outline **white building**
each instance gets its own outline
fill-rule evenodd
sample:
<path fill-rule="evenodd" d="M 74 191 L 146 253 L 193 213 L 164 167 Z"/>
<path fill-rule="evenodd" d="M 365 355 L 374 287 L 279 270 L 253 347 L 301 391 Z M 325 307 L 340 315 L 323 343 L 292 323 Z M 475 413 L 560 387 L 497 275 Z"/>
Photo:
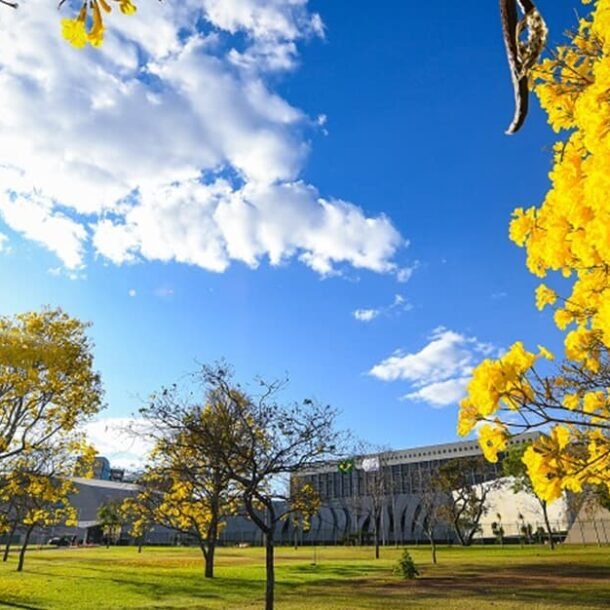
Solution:
<path fill-rule="evenodd" d="M 380 506 L 379 527 L 383 543 L 414 543 L 427 541 L 421 526 L 426 517 L 422 496 L 426 482 L 441 465 L 450 461 L 482 456 L 478 441 L 462 441 L 360 456 L 354 459 L 352 472 L 341 472 L 336 462 L 299 473 L 297 480 L 301 483 L 309 483 L 321 494 L 322 506 L 317 516 L 313 518 L 309 532 L 301 534 L 304 542 L 338 543 L 353 538 L 370 540 L 374 527 L 375 505 Z M 509 480 L 501 480 L 502 472 L 500 464 L 487 463 L 484 467 L 471 473 L 473 486 L 494 486 L 486 501 L 487 509 L 480 522 L 481 529 L 475 538 L 493 539 L 492 522 L 501 524 L 506 536 L 518 538 L 529 525 L 533 532 L 545 525 L 541 508 L 536 498 L 526 493 L 513 494 Z M 561 537 L 570 525 L 566 501 L 561 500 L 548 507 L 552 529 Z M 434 536 L 440 542 L 451 542 L 456 539 L 451 524 L 444 522 L 436 526 Z M 371 492 L 371 473 L 379 477 L 379 470 L 384 481 L 384 493 Z M 510 445 L 531 441 L 537 434 L 531 433 L 512 438 Z M 281 537 L 290 534 L 287 524 Z"/>

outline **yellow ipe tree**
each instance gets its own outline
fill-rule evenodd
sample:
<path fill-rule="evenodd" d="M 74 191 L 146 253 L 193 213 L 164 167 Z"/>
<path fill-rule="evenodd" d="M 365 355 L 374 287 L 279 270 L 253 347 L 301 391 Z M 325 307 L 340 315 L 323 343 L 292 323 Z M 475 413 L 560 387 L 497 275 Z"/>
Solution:
<path fill-rule="evenodd" d="M 85 444 L 77 431 L 78 426 L 101 409 L 102 393 L 99 375 L 93 369 L 92 346 L 85 333 L 87 325 L 57 309 L 47 309 L 40 312 L 31 312 L 0 318 L 0 526 L 6 533 L 23 532 L 24 538 L 17 569 L 22 570 L 26 550 L 32 533 L 35 529 L 71 521 L 74 515 L 66 498 L 75 491 L 68 479 L 78 469 L 82 475 L 92 463 L 94 451 Z"/>
<path fill-rule="evenodd" d="M 10 317 L 0 317 L 0 473 L 4 468 L 4 461 L 27 451 L 47 446 L 54 438 L 72 431 L 80 424 L 99 411 L 102 405 L 102 393 L 100 377 L 93 369 L 92 345 L 86 334 L 87 325 L 58 309 L 47 309 L 40 312 L 29 312 Z"/>
<path fill-rule="evenodd" d="M 32 533 L 37 529 L 45 529 L 57 525 L 76 525 L 76 512 L 68 498 L 77 491 L 71 479 L 72 475 L 84 475 L 93 463 L 94 451 L 75 436 L 49 442 L 45 446 L 22 453 L 12 459 L 0 477 L 0 531 L 8 535 L 3 560 L 7 560 L 12 536 L 18 531 L 23 534 L 17 567 L 17 571 L 22 571 L 26 552 Z"/>
<path fill-rule="evenodd" d="M 532 352 L 518 341 L 499 359 L 485 361 L 476 369 L 460 408 L 458 430 L 460 434 L 468 434 L 478 422 L 486 422 L 479 427 L 480 444 L 487 458 L 494 461 L 498 452 L 506 449 L 508 436 L 515 431 L 538 429 L 543 433 L 526 451 L 523 459 L 537 496 L 547 502 L 557 499 L 564 489 L 579 493 L 588 486 L 610 487 L 610 146 L 610 0 L 583 0 L 590 8 L 590 13 L 579 21 L 565 44 L 560 45 L 533 70 L 533 85 L 554 131 L 564 133 L 555 146 L 550 188 L 541 206 L 515 210 L 510 227 L 510 239 L 526 249 L 528 270 L 540 277 L 560 273 L 564 279 L 557 278 L 555 290 L 541 283 L 535 292 L 537 308 L 554 307 L 554 322 L 565 334 L 565 360 L 548 376 L 552 356 L 543 346 Z"/>
<path fill-rule="evenodd" d="M 217 541 L 228 516 L 236 511 L 238 491 L 235 483 L 229 478 L 227 470 L 218 455 L 226 433 L 225 424 L 220 413 L 209 404 L 202 406 L 183 400 L 177 387 L 173 386 L 160 392 L 152 398 L 150 406 L 141 410 L 141 414 L 150 422 L 150 434 L 157 440 L 144 473 L 138 482 L 142 490 L 133 498 L 128 498 L 123 504 L 122 510 L 132 525 L 131 534 L 141 539 L 151 524 L 158 524 L 186 535 L 196 540 L 202 552 L 205 565 L 205 577 L 212 578 L 214 574 L 214 560 Z M 209 442 L 203 443 L 198 432 L 201 428 L 209 431 Z"/>

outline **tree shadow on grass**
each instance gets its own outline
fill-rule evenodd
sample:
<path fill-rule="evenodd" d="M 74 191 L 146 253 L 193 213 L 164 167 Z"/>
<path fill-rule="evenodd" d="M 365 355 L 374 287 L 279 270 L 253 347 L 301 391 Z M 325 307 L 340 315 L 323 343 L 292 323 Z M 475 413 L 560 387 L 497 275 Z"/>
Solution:
<path fill-rule="evenodd" d="M 7 601 L 0 598 L 0 608 L 14 608 L 22 610 L 44 610 L 39 606 L 33 606 L 20 603 Z"/>
<path fill-rule="evenodd" d="M 436 599 L 440 602 L 451 598 L 487 599 L 491 598 L 501 601 L 518 602 L 526 606 L 545 603 L 572 608 L 584 606 L 610 607 L 610 570 L 597 565 L 591 566 L 547 565 L 533 564 L 516 566 L 499 570 L 490 567 L 488 572 L 459 573 L 454 576 L 427 576 L 408 583 L 402 582 L 388 582 L 382 585 L 381 589 L 390 592 L 408 591 L 422 599 Z"/>
<path fill-rule="evenodd" d="M 398 603 L 405 607 L 437 606 L 446 607 L 454 600 L 470 600 L 474 607 L 486 607 L 491 600 L 527 607 L 545 604 L 566 608 L 592 607 L 601 608 L 610 608 L 610 567 L 588 564 L 575 566 L 568 563 L 545 564 L 533 563 L 499 568 L 490 565 L 488 572 L 479 565 L 440 566 L 424 571 L 423 577 L 412 581 L 405 581 L 390 576 L 387 568 L 372 566 L 328 567 L 326 571 L 327 578 L 311 580 L 303 583 L 301 591 L 287 591 L 282 595 L 285 600 L 292 598 L 294 594 L 302 595 L 306 587 L 308 597 L 331 600 L 347 597 L 357 603 L 352 607 L 379 608 L 388 602 Z M 299 572 L 314 570 L 316 566 L 298 566 L 292 570 Z M 378 572 L 369 578 L 365 572 Z M 388 577 L 384 578 L 380 572 L 385 570 Z"/>
<path fill-rule="evenodd" d="M 344 565 L 322 564 L 314 564 L 292 566 L 284 567 L 285 572 L 288 576 L 292 573 L 303 575 L 315 575 L 323 577 L 325 580 L 316 580 L 311 582 L 321 583 L 334 578 L 339 579 L 363 577 L 373 573 L 388 572 L 387 566 L 367 565 Z"/>
<path fill-rule="evenodd" d="M 175 574 L 159 577 L 159 575 L 143 575 L 134 570 L 133 577 L 114 574 L 109 571 L 101 571 L 90 567 L 80 566 L 79 571 L 93 572 L 90 574 L 59 575 L 55 573 L 37 570 L 35 575 L 79 583 L 77 581 L 99 584 L 99 590 L 113 590 L 117 592 L 124 591 L 127 596 L 140 596 L 150 602 L 149 606 L 141 606 L 148 608 L 155 606 L 166 610 L 184 608 L 184 600 L 189 599 L 189 608 L 194 607 L 191 602 L 203 604 L 197 608 L 208 608 L 205 602 L 216 602 L 215 608 L 219 606 L 219 602 L 224 602 L 223 607 L 241 608 L 244 604 L 264 599 L 264 580 L 256 579 L 222 577 L 218 576 L 213 579 L 206 579 L 201 575 L 179 575 Z M 276 584 L 284 590 L 298 587 L 300 583 L 278 582 Z M 89 601 L 84 607 L 98 607 L 103 598 L 97 598 Z M 85 596 L 89 589 L 81 589 L 81 593 Z M 36 598 L 30 598 L 28 602 L 37 603 Z M 36 607 L 31 610 L 42 610 Z"/>

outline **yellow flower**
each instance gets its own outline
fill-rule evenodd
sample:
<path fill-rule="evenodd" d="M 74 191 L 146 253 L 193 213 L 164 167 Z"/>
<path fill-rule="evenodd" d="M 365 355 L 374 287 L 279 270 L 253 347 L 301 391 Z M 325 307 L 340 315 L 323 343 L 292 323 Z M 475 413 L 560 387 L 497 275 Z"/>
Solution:
<path fill-rule="evenodd" d="M 123 14 L 130 15 L 134 14 L 137 10 L 137 7 L 130 1 L 132 0 L 120 0 L 120 9 Z"/>
<path fill-rule="evenodd" d="M 569 444 L 570 440 L 570 430 L 564 426 L 558 425 L 553 428 L 551 433 L 551 437 L 553 441 L 557 444 L 557 447 L 561 450 L 565 448 Z"/>
<path fill-rule="evenodd" d="M 513 213 L 513 219 L 510 224 L 509 235 L 511 240 L 521 246 L 523 245 L 534 229 L 536 221 L 536 213 L 534 208 L 530 208 L 525 211 L 521 208 L 517 208 Z"/>
<path fill-rule="evenodd" d="M 74 46 L 78 48 L 82 48 L 88 43 L 95 47 L 100 47 L 104 39 L 105 28 L 101 13 L 102 8 L 107 13 L 111 12 L 111 7 L 106 0 L 85 0 L 82 5 L 78 16 L 74 19 L 62 19 L 62 34 L 64 38 Z M 122 13 L 127 15 L 131 15 L 135 13 L 137 9 L 135 5 L 129 0 L 114 0 L 119 2 L 119 7 Z M 92 12 L 91 21 L 91 29 L 87 33 L 87 19 L 89 7 Z"/>
<path fill-rule="evenodd" d="M 553 305 L 557 299 L 557 295 L 554 291 L 543 284 L 540 284 L 536 290 L 536 306 L 538 310 L 542 310 L 546 305 Z"/>
<path fill-rule="evenodd" d="M 580 402 L 580 398 L 578 394 L 566 394 L 563 399 L 562 404 L 567 408 L 571 410 L 575 410 L 579 408 Z"/>
<path fill-rule="evenodd" d="M 61 20 L 62 34 L 63 38 L 69 42 L 73 46 L 77 48 L 84 48 L 88 40 L 84 22 L 78 18 L 72 19 L 65 18 Z"/>
<path fill-rule="evenodd" d="M 548 349 L 541 345 L 538 345 L 539 353 L 538 352 L 538 357 L 544 358 L 548 360 L 554 360 L 555 357 L 554 357 L 553 353 L 548 350 Z"/>
<path fill-rule="evenodd" d="M 501 451 L 505 450 L 507 445 L 507 435 L 504 427 L 497 425 L 484 424 L 479 431 L 479 443 L 485 457 L 489 462 L 496 463 L 498 459 L 497 454 Z"/>
<path fill-rule="evenodd" d="M 555 323 L 562 331 L 572 322 L 573 322 L 574 318 L 571 312 L 566 309 L 559 309 L 555 311 L 554 317 Z"/>
<path fill-rule="evenodd" d="M 459 436 L 465 436 L 471 432 L 478 420 L 478 412 L 477 407 L 466 398 L 460 402 L 460 408 L 458 416 L 458 424 L 457 431 Z"/>
<path fill-rule="evenodd" d="M 584 397 L 583 400 L 583 411 L 588 414 L 594 413 L 603 409 L 607 406 L 607 401 L 606 394 L 601 391 L 596 391 L 592 392 L 588 392 Z"/>
<path fill-rule="evenodd" d="M 95 0 L 92 3 L 93 22 L 92 27 L 88 35 L 88 40 L 91 45 L 95 47 L 100 47 L 103 42 L 105 29 L 102 18 L 99 3 Z"/>

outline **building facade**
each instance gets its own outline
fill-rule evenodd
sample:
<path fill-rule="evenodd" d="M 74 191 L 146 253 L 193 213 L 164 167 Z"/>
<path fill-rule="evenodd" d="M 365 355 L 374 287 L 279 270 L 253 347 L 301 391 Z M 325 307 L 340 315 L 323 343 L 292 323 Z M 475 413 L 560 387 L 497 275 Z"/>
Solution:
<path fill-rule="evenodd" d="M 478 441 L 462 441 L 361 456 L 351 461 L 351 467 L 334 463 L 299 473 L 292 484 L 310 484 L 319 492 L 322 504 L 308 531 L 289 532 L 306 543 L 337 543 L 370 541 L 373 535 L 376 516 L 382 544 L 418 543 L 427 541 L 423 528 L 426 518 L 426 503 L 422 501 L 428 483 L 441 466 L 453 461 L 467 469 L 472 462 L 469 458 L 483 458 Z M 508 535 L 518 536 L 524 524 L 530 524 L 535 529 L 543 525 L 543 518 L 535 498 L 512 493 L 509 480 L 502 485 L 496 484 L 502 476 L 501 462 L 491 464 L 481 459 L 476 469 L 464 473 L 468 482 L 474 487 L 492 486 L 486 503 L 489 507 L 481 520 L 480 538 L 492 538 L 493 522 L 502 522 Z M 560 501 L 551 508 L 551 522 L 560 537 L 569 525 L 569 516 L 565 502 Z M 440 542 L 452 542 L 456 538 L 450 523 L 438 523 L 433 536 Z M 510 445 L 531 441 L 537 435 L 530 433 L 509 440 Z M 283 538 L 290 528 L 286 526 Z"/>

